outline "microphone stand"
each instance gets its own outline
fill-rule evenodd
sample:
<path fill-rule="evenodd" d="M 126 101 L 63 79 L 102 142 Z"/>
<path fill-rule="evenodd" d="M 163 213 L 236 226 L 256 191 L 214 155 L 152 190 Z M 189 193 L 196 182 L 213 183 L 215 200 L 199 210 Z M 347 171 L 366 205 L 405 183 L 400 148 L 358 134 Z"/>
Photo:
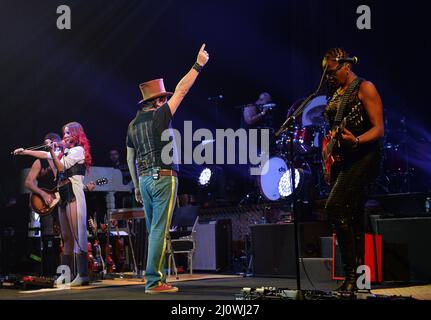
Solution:
<path fill-rule="evenodd" d="M 283 132 L 288 132 L 289 139 L 288 156 L 288 162 L 291 178 L 291 196 L 294 225 L 294 237 L 296 268 L 297 300 L 303 300 L 303 294 L 301 289 L 300 266 L 300 258 L 299 239 L 299 216 L 297 210 L 297 201 L 295 193 L 295 183 L 296 181 L 294 163 L 294 132 L 293 127 L 296 117 L 302 114 L 306 106 L 311 100 L 317 96 L 322 86 L 327 69 L 327 64 L 325 67 L 317 90 L 304 100 L 298 108 L 294 111 L 292 115 L 288 117 L 280 128 L 276 133 L 276 138 Z"/>
<path fill-rule="evenodd" d="M 218 129 L 219 127 L 219 111 L 221 103 L 222 99 L 223 101 L 223 95 L 222 97 L 221 95 L 214 99 L 211 99 L 208 101 L 214 103 L 215 107 L 215 112 L 216 114 L 215 119 L 216 117 L 215 125 L 216 123 L 216 128 L 214 129 Z"/>

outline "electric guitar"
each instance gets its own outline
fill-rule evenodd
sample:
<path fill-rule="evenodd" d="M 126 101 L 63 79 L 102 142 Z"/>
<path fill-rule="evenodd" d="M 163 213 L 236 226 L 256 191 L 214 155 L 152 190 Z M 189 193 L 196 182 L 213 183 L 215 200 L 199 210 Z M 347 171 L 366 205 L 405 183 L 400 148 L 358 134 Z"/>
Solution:
<path fill-rule="evenodd" d="M 60 200 L 59 188 L 67 184 L 67 183 L 71 183 L 69 179 L 65 179 L 61 184 L 50 190 L 46 189 L 41 189 L 52 196 L 53 200 L 48 206 L 40 194 L 32 193 L 30 197 L 30 204 L 34 212 L 38 213 L 41 216 L 45 216 L 51 214 L 55 208 L 58 204 Z M 96 180 L 95 184 L 98 186 L 107 184 L 109 179 L 103 178 Z"/>
<path fill-rule="evenodd" d="M 92 270 L 95 271 L 102 271 L 104 275 L 105 273 L 106 275 L 106 268 L 105 263 L 103 259 L 102 252 L 100 244 L 98 237 L 97 229 L 96 214 L 95 212 L 95 215 L 93 219 L 90 218 L 88 221 L 89 222 L 90 228 L 95 240 L 94 241 L 94 258 L 98 265 L 98 266 L 97 270 Z"/>
<path fill-rule="evenodd" d="M 341 146 L 341 134 L 344 130 L 347 124 L 347 122 L 351 123 L 358 122 L 362 122 L 363 120 L 361 113 L 359 111 L 359 103 L 354 106 L 348 115 L 341 121 L 340 125 L 336 126 L 332 131 L 323 138 L 322 145 L 322 152 L 323 170 L 325 182 L 330 186 L 331 180 L 331 172 L 334 164 L 341 162 L 343 159 L 340 152 Z"/>

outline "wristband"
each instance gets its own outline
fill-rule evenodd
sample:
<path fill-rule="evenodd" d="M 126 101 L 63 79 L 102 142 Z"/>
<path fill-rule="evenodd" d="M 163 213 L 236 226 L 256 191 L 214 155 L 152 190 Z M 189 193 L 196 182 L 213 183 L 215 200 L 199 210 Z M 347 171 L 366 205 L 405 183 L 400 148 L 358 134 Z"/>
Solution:
<path fill-rule="evenodd" d="M 199 74 L 203 68 L 204 67 L 200 65 L 196 62 L 195 62 L 192 68 L 195 69 Z"/>
<path fill-rule="evenodd" d="M 358 147 L 360 142 L 359 137 L 356 137 L 355 141 L 354 148 L 357 148 Z"/>

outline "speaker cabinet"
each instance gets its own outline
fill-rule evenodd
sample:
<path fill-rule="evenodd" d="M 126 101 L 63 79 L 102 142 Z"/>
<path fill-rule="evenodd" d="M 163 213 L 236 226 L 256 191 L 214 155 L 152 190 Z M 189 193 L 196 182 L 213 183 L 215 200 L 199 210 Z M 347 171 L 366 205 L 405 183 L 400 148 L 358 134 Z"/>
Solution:
<path fill-rule="evenodd" d="M 254 225 L 250 227 L 251 231 L 252 250 L 253 258 L 253 274 L 261 276 L 276 276 L 295 277 L 296 275 L 294 239 L 294 225 L 289 223 L 290 224 L 282 224 L 278 225 L 274 224 L 270 224 Z"/>
<path fill-rule="evenodd" d="M 420 217 L 416 218 L 380 219 L 376 221 L 378 233 L 382 235 L 383 239 L 383 279 L 387 281 L 405 280 L 421 282 L 427 282 L 431 280 L 431 255 L 429 245 L 431 242 L 431 217 Z M 405 279 L 408 273 L 410 279 Z"/>
<path fill-rule="evenodd" d="M 232 227 L 230 219 L 222 219 L 224 220 L 201 221 L 197 224 L 195 237 L 196 241 L 196 250 L 193 257 L 193 270 L 214 271 L 224 271 L 230 269 L 232 256 Z"/>
<path fill-rule="evenodd" d="M 296 271 L 294 237 L 294 223 L 288 223 L 286 224 L 272 224 L 250 225 L 253 260 L 253 275 L 266 276 L 295 277 Z M 301 256 L 306 258 L 313 257 L 319 257 L 321 252 L 320 245 L 320 237 L 328 235 L 328 228 L 326 223 L 322 222 L 312 222 L 308 223 L 299 223 L 300 234 L 299 235 Z"/>

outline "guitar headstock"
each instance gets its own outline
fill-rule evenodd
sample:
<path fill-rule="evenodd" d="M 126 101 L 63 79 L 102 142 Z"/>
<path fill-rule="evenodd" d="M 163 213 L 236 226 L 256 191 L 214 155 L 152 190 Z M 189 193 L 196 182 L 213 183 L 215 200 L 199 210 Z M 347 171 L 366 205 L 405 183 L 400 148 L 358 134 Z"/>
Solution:
<path fill-rule="evenodd" d="M 109 182 L 107 178 L 99 178 L 101 179 L 97 179 L 95 183 L 97 186 L 109 184 L 107 183 Z"/>
<path fill-rule="evenodd" d="M 93 234 L 96 235 L 97 235 L 97 224 L 95 218 L 95 216 L 93 219 L 91 218 L 88 219 L 88 222 L 92 231 Z"/>

